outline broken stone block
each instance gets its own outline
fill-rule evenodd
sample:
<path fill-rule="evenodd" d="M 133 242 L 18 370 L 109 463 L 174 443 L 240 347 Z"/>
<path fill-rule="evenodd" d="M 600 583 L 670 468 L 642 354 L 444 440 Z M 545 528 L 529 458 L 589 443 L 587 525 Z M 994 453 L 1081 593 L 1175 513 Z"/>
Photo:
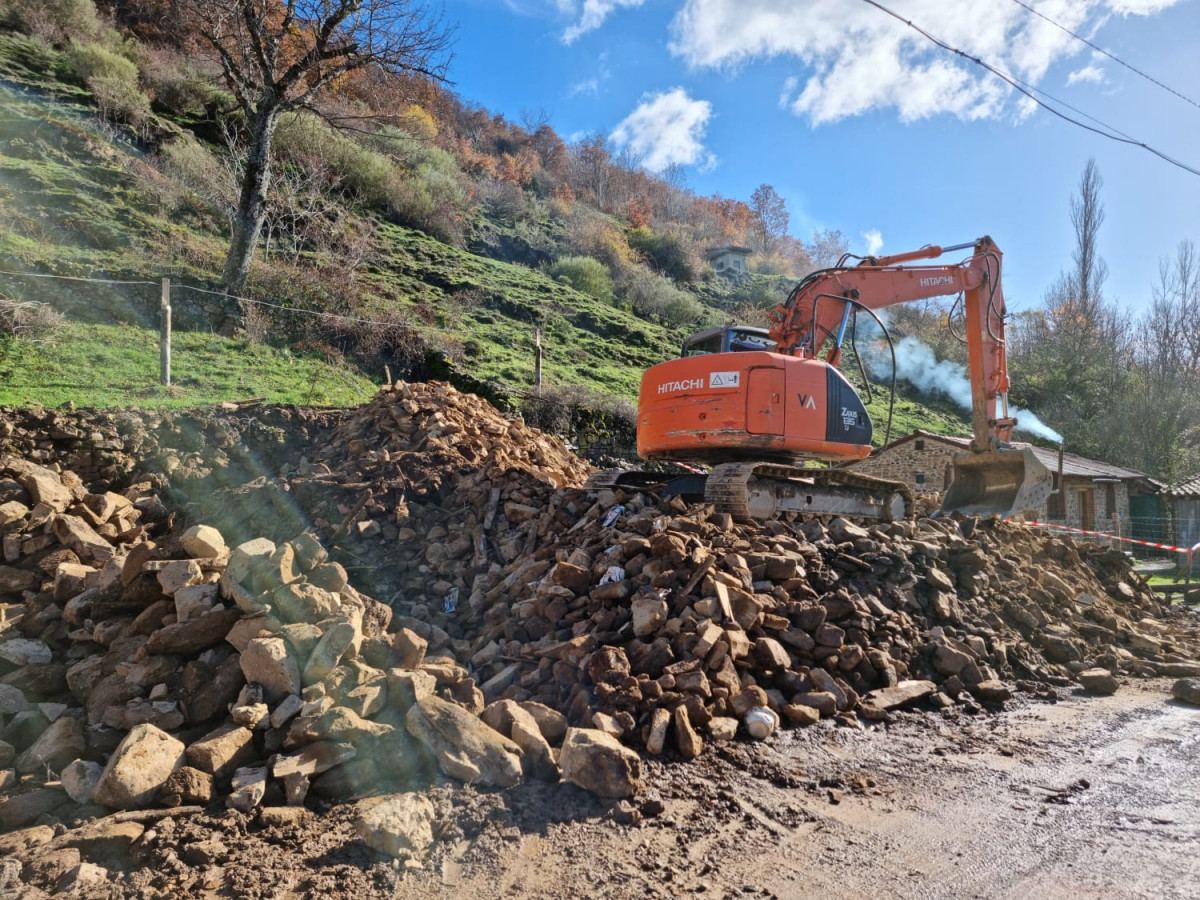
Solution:
<path fill-rule="evenodd" d="M 159 791 L 159 800 L 166 807 L 176 807 L 186 805 L 206 805 L 211 802 L 213 795 L 213 775 L 190 766 L 183 766 L 170 776 Z"/>
<path fill-rule="evenodd" d="M 231 777 L 234 771 L 254 759 L 253 731 L 227 722 L 187 747 L 186 756 L 188 764 L 221 780 Z"/>
<path fill-rule="evenodd" d="M 60 780 L 64 789 L 73 801 L 80 804 L 87 804 L 92 803 L 103 769 L 98 763 L 81 759 L 76 759 L 65 767 L 60 774 Z"/>
<path fill-rule="evenodd" d="M 172 560 L 157 571 L 157 579 L 163 593 L 167 596 L 172 597 L 181 588 L 197 584 L 202 580 L 203 576 L 201 568 L 194 560 Z"/>
<path fill-rule="evenodd" d="M 637 754 L 609 735 L 595 729 L 569 728 L 563 742 L 559 760 L 565 780 L 601 797 L 614 799 L 634 796 L 640 787 L 640 759 Z"/>
<path fill-rule="evenodd" d="M 428 696 L 416 702 L 406 714 L 406 726 L 409 733 L 426 744 L 432 750 L 445 773 L 468 783 L 481 783 L 510 788 L 521 780 L 521 752 L 518 746 L 460 707 L 434 696 Z"/>
<path fill-rule="evenodd" d="M 268 771 L 266 766 L 238 768 L 235 772 L 232 779 L 233 792 L 226 799 L 226 807 L 248 813 L 261 804 L 266 792 Z"/>
<path fill-rule="evenodd" d="M 94 798 L 96 803 L 118 809 L 142 808 L 153 804 L 157 792 L 176 769 L 184 764 L 186 745 L 152 725 L 138 725 L 122 740 L 113 753 L 100 778 Z"/>
<path fill-rule="evenodd" d="M 1175 682 L 1172 687 L 1172 697 L 1177 700 L 1193 705 L 1200 705 L 1200 678 L 1182 678 Z"/>
<path fill-rule="evenodd" d="M 250 639 L 240 656 L 240 666 L 247 682 L 263 685 L 265 699 L 269 702 L 275 702 L 291 694 L 300 694 L 301 679 L 296 660 L 289 655 L 287 645 L 281 637 Z"/>
<path fill-rule="evenodd" d="M 198 559 L 218 558 L 225 554 L 227 547 L 223 537 L 217 529 L 206 525 L 195 525 L 183 533 L 180 538 L 180 546 L 192 557 Z"/>
<path fill-rule="evenodd" d="M 378 852 L 402 860 L 421 858 L 433 844 L 433 823 L 435 816 L 435 808 L 428 798 L 418 793 L 410 792 L 369 799 L 359 803 L 359 814 L 355 822 L 355 830 L 365 844 Z"/>
<path fill-rule="evenodd" d="M 19 774 L 27 774 L 43 771 L 47 767 L 57 772 L 82 755 L 87 749 L 81 719 L 65 716 L 53 722 L 16 760 L 15 767 Z"/>
<path fill-rule="evenodd" d="M 1109 670 L 1101 668 L 1092 668 L 1079 673 L 1078 677 L 1081 684 L 1088 693 L 1100 695 L 1111 695 L 1118 690 L 1119 685 L 1116 679 Z"/>

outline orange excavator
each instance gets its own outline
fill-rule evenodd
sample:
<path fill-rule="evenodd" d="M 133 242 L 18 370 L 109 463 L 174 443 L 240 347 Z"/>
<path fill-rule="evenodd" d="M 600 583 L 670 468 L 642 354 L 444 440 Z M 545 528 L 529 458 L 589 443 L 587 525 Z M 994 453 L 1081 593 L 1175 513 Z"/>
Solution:
<path fill-rule="evenodd" d="M 742 520 L 765 519 L 786 512 L 847 515 L 891 521 L 912 513 L 912 495 L 903 483 L 866 476 L 846 468 L 805 468 L 796 464 L 805 460 L 854 461 L 870 455 L 873 425 L 859 394 L 838 369 L 848 334 L 853 336 L 859 314 L 868 315 L 887 333 L 874 311 L 891 305 L 960 293 L 965 315 L 973 412 L 970 451 L 954 458 L 954 477 L 940 512 L 1006 515 L 1040 507 L 1052 490 L 1052 477 L 1027 445 L 1010 443 L 1016 420 L 1007 413 L 1009 383 L 1004 335 L 1005 310 L 1001 285 L 1001 252 L 988 236 L 973 242 L 950 247 L 928 246 L 905 254 L 863 258 L 853 266 L 844 255 L 838 265 L 810 273 L 771 314 L 769 330 L 731 325 L 694 334 L 683 345 L 681 357 L 651 367 L 642 378 L 638 409 L 638 453 L 643 459 L 712 466 L 709 472 L 673 480 L 667 492 L 698 496 Z M 592 486 L 646 484 L 664 476 L 638 472 L 607 472 L 594 475 Z M 973 253 L 960 263 L 940 265 L 911 263 L 968 248 Z"/>

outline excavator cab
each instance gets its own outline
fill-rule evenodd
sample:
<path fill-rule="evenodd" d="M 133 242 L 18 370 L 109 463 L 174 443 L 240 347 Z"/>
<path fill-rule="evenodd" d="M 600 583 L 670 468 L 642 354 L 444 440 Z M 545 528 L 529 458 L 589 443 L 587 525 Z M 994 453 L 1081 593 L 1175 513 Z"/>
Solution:
<path fill-rule="evenodd" d="M 684 358 L 701 355 L 735 352 L 762 351 L 774 351 L 777 343 L 770 338 L 768 330 L 760 327 L 736 325 L 732 324 L 707 329 L 689 336 L 682 345 L 680 356 Z"/>
<path fill-rule="evenodd" d="M 954 458 L 953 480 L 937 514 L 945 515 L 957 512 L 965 515 L 996 516 L 1006 517 L 1040 509 L 1053 491 L 1053 475 L 1036 456 L 1031 445 L 1015 443 L 996 447 L 984 452 L 974 452 L 958 455 Z"/>

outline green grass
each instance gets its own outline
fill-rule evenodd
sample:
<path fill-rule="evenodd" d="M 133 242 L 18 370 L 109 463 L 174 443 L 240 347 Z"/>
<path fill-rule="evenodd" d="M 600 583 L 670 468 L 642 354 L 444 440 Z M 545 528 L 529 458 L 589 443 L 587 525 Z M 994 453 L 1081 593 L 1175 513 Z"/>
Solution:
<path fill-rule="evenodd" d="M 37 404 L 53 407 L 71 401 L 80 406 L 186 407 L 261 397 L 272 403 L 333 406 L 350 406 L 366 402 L 376 390 L 371 382 L 346 367 L 311 354 L 299 354 L 204 333 L 175 332 L 172 341 L 172 386 L 159 385 L 159 332 L 127 326 L 69 323 L 54 344 L 35 344 L 9 338 L 0 340 L 0 405 L 23 406 Z"/>
<path fill-rule="evenodd" d="M 670 328 L 574 290 L 537 269 L 478 256 L 439 242 L 416 230 L 384 224 L 377 235 L 383 259 L 363 280 L 369 302 L 382 310 L 406 308 L 412 317 L 457 343 L 463 352 L 466 369 L 478 377 L 521 388 L 532 386 L 534 366 L 534 331 L 540 329 L 544 353 L 544 382 L 549 385 L 582 385 L 609 395 L 635 397 L 642 370 L 675 354 L 689 327 Z"/>

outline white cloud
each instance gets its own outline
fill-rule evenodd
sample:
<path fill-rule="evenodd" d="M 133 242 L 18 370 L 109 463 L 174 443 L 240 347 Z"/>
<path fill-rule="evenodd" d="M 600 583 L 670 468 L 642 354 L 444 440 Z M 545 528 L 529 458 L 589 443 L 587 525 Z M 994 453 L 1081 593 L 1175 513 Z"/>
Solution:
<path fill-rule="evenodd" d="M 1068 75 L 1067 82 L 1068 86 L 1081 82 L 1090 83 L 1101 83 L 1104 79 L 1103 70 L 1096 66 L 1090 65 L 1072 72 Z"/>
<path fill-rule="evenodd" d="M 562 39 L 564 44 L 570 44 L 583 34 L 599 28 L 613 11 L 622 8 L 639 8 L 646 0 L 554 0 L 561 12 L 574 16 L 579 15 L 579 20 L 563 32 Z"/>
<path fill-rule="evenodd" d="M 867 243 L 866 255 L 871 256 L 877 255 L 884 243 L 882 233 L 877 229 L 871 229 L 862 233 L 862 237 Z"/>
<path fill-rule="evenodd" d="M 599 82 L 598 78 L 594 77 L 589 79 L 575 83 L 568 89 L 567 96 L 572 97 L 582 94 L 595 96 L 599 94 Z"/>
<path fill-rule="evenodd" d="M 978 67 L 937 47 L 919 33 L 871 5 L 843 0 L 686 0 L 672 23 L 671 51 L 695 67 L 730 68 L 759 59 L 780 57 L 795 60 L 798 73 L 785 84 L 781 105 L 819 125 L 877 109 L 895 107 L 902 121 L 912 121 L 947 112 L 965 120 L 1027 115 L 1030 109 L 1008 85 Z M 895 0 L 887 5 L 943 41 L 1031 84 L 1039 83 L 1051 65 L 1079 55 L 1086 47 L 1059 29 L 1015 4 L 984 0 Z M 1040 6 L 1047 16 L 1076 33 L 1094 31 L 1108 16 L 1151 15 L 1183 0 L 1053 0 Z"/>
<path fill-rule="evenodd" d="M 567 93 L 568 98 L 582 94 L 598 96 L 600 92 L 600 85 L 611 77 L 611 71 L 608 65 L 608 54 L 606 50 L 598 56 L 598 74 L 594 76 L 571 85 Z"/>
<path fill-rule="evenodd" d="M 691 99 L 683 88 L 675 88 L 668 91 L 643 95 L 639 106 L 616 126 L 610 137 L 617 148 L 627 148 L 640 159 L 643 166 L 650 171 L 659 172 L 671 164 L 694 165 L 709 169 L 716 165 L 716 158 L 703 145 L 706 127 L 713 111 L 709 101 Z"/>

